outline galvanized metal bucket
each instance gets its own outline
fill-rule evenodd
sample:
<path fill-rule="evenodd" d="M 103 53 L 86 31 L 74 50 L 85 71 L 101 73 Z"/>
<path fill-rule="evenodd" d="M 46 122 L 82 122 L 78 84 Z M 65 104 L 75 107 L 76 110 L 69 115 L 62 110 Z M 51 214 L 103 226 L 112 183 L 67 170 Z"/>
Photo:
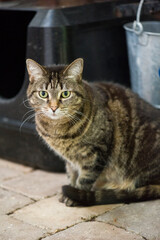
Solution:
<path fill-rule="evenodd" d="M 129 65 L 130 69 L 131 84 L 133 91 L 137 93 L 144 99 L 156 107 L 160 109 L 160 22 L 154 21 L 140 22 L 140 16 L 141 10 L 144 0 L 141 0 L 139 6 L 137 13 L 137 19 L 132 23 L 125 24 L 124 27 L 126 31 L 126 34 L 128 50 Z"/>

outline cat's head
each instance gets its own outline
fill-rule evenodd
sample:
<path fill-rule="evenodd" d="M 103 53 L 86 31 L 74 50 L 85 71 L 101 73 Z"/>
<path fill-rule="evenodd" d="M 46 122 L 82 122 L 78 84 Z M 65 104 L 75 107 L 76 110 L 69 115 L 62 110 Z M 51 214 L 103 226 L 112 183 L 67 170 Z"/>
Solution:
<path fill-rule="evenodd" d="M 85 96 L 86 93 L 84 89 L 82 80 L 83 64 L 83 59 L 77 59 L 69 65 L 64 67 L 64 66 L 52 68 L 42 66 L 33 60 L 27 59 L 26 64 L 27 62 L 27 68 L 30 82 L 28 87 L 27 94 L 29 101 L 30 105 L 34 108 L 36 112 L 45 116 L 51 119 L 55 119 L 70 118 L 83 107 Z"/>

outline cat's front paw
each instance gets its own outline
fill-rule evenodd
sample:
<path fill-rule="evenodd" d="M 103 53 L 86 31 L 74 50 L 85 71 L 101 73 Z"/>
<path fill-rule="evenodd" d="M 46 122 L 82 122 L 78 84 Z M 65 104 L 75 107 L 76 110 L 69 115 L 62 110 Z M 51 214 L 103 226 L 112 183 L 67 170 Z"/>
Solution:
<path fill-rule="evenodd" d="M 62 193 L 61 194 L 59 198 L 59 201 L 63 203 L 65 203 L 66 206 L 71 207 L 79 206 L 80 204 L 79 203 L 75 201 L 70 199 L 70 198 L 66 196 Z"/>
<path fill-rule="evenodd" d="M 94 182 L 92 179 L 82 178 L 78 178 L 76 182 L 76 188 L 78 188 L 78 189 L 87 191 L 91 190 Z"/>

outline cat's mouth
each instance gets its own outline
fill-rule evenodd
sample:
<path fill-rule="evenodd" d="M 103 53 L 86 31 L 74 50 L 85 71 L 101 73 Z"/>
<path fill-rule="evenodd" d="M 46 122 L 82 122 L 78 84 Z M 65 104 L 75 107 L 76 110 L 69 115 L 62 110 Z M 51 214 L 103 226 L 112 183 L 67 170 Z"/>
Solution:
<path fill-rule="evenodd" d="M 59 119 L 61 117 L 57 114 L 55 113 L 57 112 L 52 112 L 51 117 L 53 119 Z"/>
<path fill-rule="evenodd" d="M 53 111 L 52 109 L 52 115 L 51 113 L 52 117 L 57 118 L 59 118 L 60 117 L 58 113 L 56 112 L 58 111 Z"/>
<path fill-rule="evenodd" d="M 59 119 L 60 119 L 61 116 L 60 115 L 57 111 L 58 110 L 54 111 L 50 110 L 52 109 L 44 109 L 42 110 L 44 115 L 49 118 L 54 120 Z"/>

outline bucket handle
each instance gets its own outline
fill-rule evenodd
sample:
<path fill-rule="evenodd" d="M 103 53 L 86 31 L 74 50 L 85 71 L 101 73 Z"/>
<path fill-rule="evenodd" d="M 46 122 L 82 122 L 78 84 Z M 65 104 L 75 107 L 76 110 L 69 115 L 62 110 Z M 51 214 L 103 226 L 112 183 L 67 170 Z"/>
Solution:
<path fill-rule="evenodd" d="M 141 0 L 139 4 L 137 12 L 136 19 L 133 23 L 133 29 L 136 34 L 139 35 L 143 32 L 143 26 L 140 21 L 140 18 L 142 6 L 144 2 L 144 0 Z"/>

